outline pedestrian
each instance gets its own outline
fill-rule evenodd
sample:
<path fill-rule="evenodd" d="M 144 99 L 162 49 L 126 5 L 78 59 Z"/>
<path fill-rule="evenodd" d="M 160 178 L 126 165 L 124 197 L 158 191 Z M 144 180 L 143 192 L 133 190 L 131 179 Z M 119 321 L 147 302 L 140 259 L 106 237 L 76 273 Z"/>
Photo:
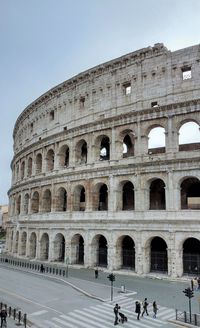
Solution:
<path fill-rule="evenodd" d="M 154 315 L 153 313 L 153 318 L 156 318 L 157 313 L 158 309 L 156 301 L 154 301 L 153 304 L 153 311 Z"/>
<path fill-rule="evenodd" d="M 115 318 L 114 325 L 117 325 L 118 323 L 118 315 L 120 307 L 118 304 L 115 304 L 115 306 L 113 310 L 115 315 Z"/>
<path fill-rule="evenodd" d="M 96 267 L 95 272 L 95 279 L 99 278 L 98 277 L 98 269 Z"/>
<path fill-rule="evenodd" d="M 7 321 L 6 320 L 7 316 L 7 312 L 6 309 L 3 308 L 0 313 L 1 321 L 1 328 L 3 327 L 3 323 L 5 323 L 5 325 L 7 325 Z"/>
<path fill-rule="evenodd" d="M 191 282 L 191 289 L 193 292 L 194 288 L 194 279 L 192 277 Z"/>
<path fill-rule="evenodd" d="M 146 313 L 148 317 L 148 314 L 149 316 L 147 308 L 148 306 L 147 298 L 145 298 L 143 302 L 143 311 L 141 316 L 143 316 L 145 312 Z"/>
<path fill-rule="evenodd" d="M 135 304 L 135 313 L 137 313 L 137 320 L 140 320 L 141 309 L 141 305 L 139 301 L 136 301 Z"/>
<path fill-rule="evenodd" d="M 40 272 L 43 273 L 44 271 L 44 267 L 42 263 L 40 267 Z"/>
<path fill-rule="evenodd" d="M 195 277 L 194 280 L 194 288 L 197 292 L 198 288 L 198 284 L 197 277 Z"/>

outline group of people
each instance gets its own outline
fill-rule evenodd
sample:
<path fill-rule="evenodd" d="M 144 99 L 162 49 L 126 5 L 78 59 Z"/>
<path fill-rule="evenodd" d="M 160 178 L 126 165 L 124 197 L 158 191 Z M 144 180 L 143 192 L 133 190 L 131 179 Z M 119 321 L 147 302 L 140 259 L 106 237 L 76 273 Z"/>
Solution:
<path fill-rule="evenodd" d="M 142 304 L 138 301 L 135 302 L 135 312 L 137 315 L 137 320 L 140 320 L 140 315 L 142 318 L 144 314 L 149 315 L 148 310 L 148 306 L 149 304 L 146 297 L 142 303 Z M 115 304 L 114 310 L 115 318 L 114 325 L 116 325 L 120 322 L 124 323 L 124 322 L 128 321 L 127 317 L 121 312 L 118 310 L 120 310 L 120 306 L 117 304 Z M 156 301 L 153 301 L 153 305 L 152 303 L 153 309 L 153 318 L 156 318 L 157 313 L 158 309 Z M 120 320 L 119 318 L 120 316 Z"/>

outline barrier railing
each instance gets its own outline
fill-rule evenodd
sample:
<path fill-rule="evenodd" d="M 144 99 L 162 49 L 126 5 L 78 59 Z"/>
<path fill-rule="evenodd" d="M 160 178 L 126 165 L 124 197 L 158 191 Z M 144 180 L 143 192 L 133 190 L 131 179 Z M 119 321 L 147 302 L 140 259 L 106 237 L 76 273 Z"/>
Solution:
<path fill-rule="evenodd" d="M 0 263 L 13 266 L 15 267 L 19 267 L 26 270 L 27 269 L 33 271 L 44 273 L 47 273 L 53 275 L 65 277 L 68 277 L 68 265 L 64 265 L 63 261 L 58 263 L 59 264 L 51 264 L 37 261 L 29 259 L 25 259 L 15 258 L 14 257 L 3 254 L 1 254 L 0 257 Z"/>
<path fill-rule="evenodd" d="M 23 314 L 20 310 L 7 305 L 7 304 L 0 302 L 0 312 L 3 308 L 7 312 L 7 316 L 11 318 L 16 321 L 17 321 L 17 324 L 15 325 L 27 327 L 27 314 L 25 313 Z"/>
<path fill-rule="evenodd" d="M 179 321 L 186 323 L 187 323 L 200 327 L 200 314 L 191 314 L 191 318 L 190 315 L 190 313 L 185 311 L 181 311 L 176 309 L 176 320 Z"/>

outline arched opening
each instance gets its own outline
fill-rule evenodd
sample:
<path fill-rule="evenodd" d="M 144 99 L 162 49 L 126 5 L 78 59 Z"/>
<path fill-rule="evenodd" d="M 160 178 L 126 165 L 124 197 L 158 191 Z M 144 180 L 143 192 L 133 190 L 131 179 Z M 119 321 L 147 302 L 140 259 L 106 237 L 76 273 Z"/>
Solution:
<path fill-rule="evenodd" d="M 38 213 L 39 211 L 39 194 L 36 190 L 33 194 L 31 201 L 31 212 L 34 213 Z"/>
<path fill-rule="evenodd" d="M 42 236 L 40 243 L 40 260 L 48 260 L 49 254 L 49 237 L 47 233 L 44 233 Z"/>
<path fill-rule="evenodd" d="M 151 267 L 150 271 L 153 272 L 158 272 L 167 273 L 168 271 L 168 263 L 167 246 L 166 242 L 161 238 L 160 237 L 156 237 L 152 239 L 151 244 Z"/>
<path fill-rule="evenodd" d="M 179 151 L 189 151 L 196 150 L 200 149 L 200 129 L 199 125 L 195 122 L 189 121 L 191 122 L 187 122 L 182 125 L 179 130 Z"/>
<path fill-rule="evenodd" d="M 55 238 L 54 243 L 54 261 L 63 262 L 64 262 L 65 256 L 65 240 L 64 236 L 60 233 L 58 233 Z"/>
<path fill-rule="evenodd" d="M 165 151 L 165 129 L 162 127 L 155 127 L 151 129 L 148 135 L 148 153 L 151 154 L 164 153 Z"/>
<path fill-rule="evenodd" d="M 124 182 L 122 194 L 123 194 L 123 201 L 122 210 L 134 210 L 134 188 L 133 184 L 129 181 L 125 183 Z"/>
<path fill-rule="evenodd" d="M 32 174 L 32 159 L 30 156 L 28 160 L 27 172 L 27 176 L 30 177 Z"/>
<path fill-rule="evenodd" d="M 51 148 L 50 150 L 48 150 L 46 158 L 46 170 L 47 172 L 52 171 L 53 171 L 54 167 L 54 152 Z"/>
<path fill-rule="evenodd" d="M 76 161 L 80 164 L 86 164 L 87 162 L 87 144 L 85 140 L 81 140 L 77 143 L 76 148 Z"/>
<path fill-rule="evenodd" d="M 86 204 L 85 189 L 83 186 L 76 186 L 74 192 L 74 210 L 77 211 L 85 211 Z"/>
<path fill-rule="evenodd" d="M 134 144 L 132 140 L 132 139 L 128 133 L 127 136 L 126 134 L 123 140 L 123 157 L 127 157 L 135 155 L 134 154 Z"/>
<path fill-rule="evenodd" d="M 24 256 L 26 255 L 26 247 L 27 237 L 27 233 L 25 232 L 23 232 L 21 236 L 21 255 Z"/>
<path fill-rule="evenodd" d="M 184 242 L 183 247 L 183 273 L 186 274 L 191 274 L 196 276 L 200 275 L 200 242 L 198 239 L 194 238 L 189 238 Z"/>
<path fill-rule="evenodd" d="M 72 249 L 71 247 L 72 252 L 71 256 L 72 258 L 72 262 L 75 264 L 83 265 L 84 263 L 84 240 L 82 236 L 78 234 L 77 234 L 73 237 L 72 242 Z"/>
<path fill-rule="evenodd" d="M 29 202 L 29 195 L 27 192 L 24 197 L 24 214 L 28 214 Z"/>
<path fill-rule="evenodd" d="M 69 147 L 67 145 L 63 145 L 60 150 L 59 153 L 59 163 L 60 167 L 65 168 L 69 166 Z"/>
<path fill-rule="evenodd" d="M 21 196 L 20 194 L 17 198 L 16 205 L 16 214 L 19 215 L 21 211 Z"/>
<path fill-rule="evenodd" d="M 15 246 L 14 253 L 18 253 L 18 249 L 19 239 L 19 231 L 16 232 L 15 241 Z"/>
<path fill-rule="evenodd" d="M 109 160 L 110 158 L 110 142 L 108 137 L 106 136 L 107 137 L 103 137 L 100 144 L 100 160 Z"/>
<path fill-rule="evenodd" d="M 162 179 L 156 179 L 152 181 L 150 187 L 150 210 L 162 210 L 166 208 L 165 199 L 165 185 Z"/>
<path fill-rule="evenodd" d="M 43 212 L 51 212 L 51 191 L 48 189 L 44 191 L 42 201 L 43 207 L 42 205 Z"/>
<path fill-rule="evenodd" d="M 42 156 L 39 152 L 39 154 L 37 154 L 36 159 L 36 167 L 35 168 L 36 174 L 38 174 L 42 172 Z"/>
<path fill-rule="evenodd" d="M 181 184 L 181 209 L 185 209 L 200 210 L 200 181 L 196 178 L 191 177 L 184 180 Z"/>
<path fill-rule="evenodd" d="M 36 252 L 37 238 L 35 232 L 32 232 L 30 238 L 30 258 L 35 258 L 36 256 Z"/>
<path fill-rule="evenodd" d="M 99 190 L 99 200 L 98 211 L 107 211 L 108 209 L 108 189 L 106 184 L 105 184 L 101 185 L 101 186 Z"/>
<path fill-rule="evenodd" d="M 100 235 L 98 240 L 97 257 L 97 262 L 98 266 L 105 267 L 107 267 L 107 241 L 105 237 L 101 235 Z"/>
<path fill-rule="evenodd" d="M 135 246 L 134 242 L 131 237 L 125 235 L 122 241 L 122 268 L 127 269 L 131 269 L 131 270 L 135 269 Z"/>
<path fill-rule="evenodd" d="M 24 179 L 25 175 L 25 162 L 24 160 L 21 164 L 21 179 Z"/>
<path fill-rule="evenodd" d="M 67 209 L 67 193 L 65 189 L 66 188 L 61 187 L 60 189 L 59 187 L 57 194 L 56 207 L 56 211 L 66 211 Z"/>

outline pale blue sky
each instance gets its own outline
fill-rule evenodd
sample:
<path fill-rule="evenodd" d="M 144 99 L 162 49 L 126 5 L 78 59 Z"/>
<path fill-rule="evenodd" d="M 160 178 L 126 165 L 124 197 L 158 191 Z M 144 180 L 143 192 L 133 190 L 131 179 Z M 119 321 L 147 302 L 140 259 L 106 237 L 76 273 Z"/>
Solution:
<path fill-rule="evenodd" d="M 0 79 L 1 113 L 0 145 L 1 149 L 0 172 L 0 204 L 7 203 L 7 191 L 10 186 L 10 163 L 13 155 L 12 150 L 12 133 L 14 124 L 18 116 L 28 104 L 52 87 L 78 73 L 101 63 L 138 49 L 162 42 L 172 51 L 199 43 L 200 29 L 200 0 L 83 0 L 0 0 Z"/>

